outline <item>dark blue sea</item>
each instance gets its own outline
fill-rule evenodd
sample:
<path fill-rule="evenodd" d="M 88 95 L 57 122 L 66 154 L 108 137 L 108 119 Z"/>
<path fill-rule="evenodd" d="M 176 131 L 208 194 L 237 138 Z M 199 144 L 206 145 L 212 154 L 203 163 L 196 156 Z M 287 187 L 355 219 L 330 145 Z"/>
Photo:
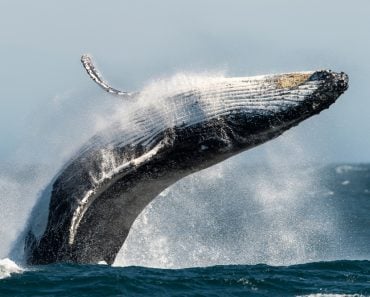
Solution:
<path fill-rule="evenodd" d="M 232 165 L 230 171 L 213 169 L 214 178 L 198 177 L 196 181 L 191 177 L 162 197 L 139 219 L 127 244 L 121 252 L 114 266 L 63 264 L 29 267 L 19 262 L 6 259 L 0 260 L 0 296 L 232 296 L 370 296 L 370 164 L 334 164 L 327 166 L 283 170 L 281 166 L 243 171 L 242 180 L 237 170 L 246 164 Z M 196 197 L 190 205 L 172 198 L 181 194 Z"/>
<path fill-rule="evenodd" d="M 171 270 L 139 267 L 110 267 L 102 265 L 91 266 L 58 264 L 41 267 L 34 267 L 22 273 L 0 281 L 0 296 L 144 296 L 334 296 L 331 294 L 342 294 L 338 296 L 370 296 L 370 261 L 332 261 L 289 266 L 247 265 L 231 265 Z"/>

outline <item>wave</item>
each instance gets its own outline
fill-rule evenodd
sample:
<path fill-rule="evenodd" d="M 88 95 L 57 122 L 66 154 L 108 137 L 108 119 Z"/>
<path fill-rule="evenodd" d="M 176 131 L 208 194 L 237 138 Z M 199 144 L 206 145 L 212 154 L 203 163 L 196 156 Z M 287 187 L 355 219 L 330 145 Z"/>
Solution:
<path fill-rule="evenodd" d="M 317 293 L 318 294 L 301 295 L 297 295 L 297 297 L 368 297 L 368 295 L 356 294 L 333 294 Z"/>
<path fill-rule="evenodd" d="M 0 279 L 3 279 L 9 277 L 13 274 L 18 274 L 23 272 L 24 270 L 23 268 L 19 266 L 14 262 L 8 258 L 4 258 L 6 259 L 0 259 Z"/>
<path fill-rule="evenodd" d="M 356 171 L 368 171 L 368 168 L 364 165 L 355 165 L 343 164 L 345 165 L 340 165 L 335 168 L 336 173 L 338 174 L 342 174 L 351 172 Z"/>
<path fill-rule="evenodd" d="M 55 264 L 40 266 L 24 273 L 0 282 L 0 296 L 7 296 L 94 296 L 318 296 L 322 297 L 347 296 L 355 297 L 369 296 L 370 292 L 369 282 L 370 261 L 333 261 L 287 266 L 249 265 L 230 265 L 182 269 L 159 269 L 139 267 L 130 267 L 120 268 L 102 265 Z"/>

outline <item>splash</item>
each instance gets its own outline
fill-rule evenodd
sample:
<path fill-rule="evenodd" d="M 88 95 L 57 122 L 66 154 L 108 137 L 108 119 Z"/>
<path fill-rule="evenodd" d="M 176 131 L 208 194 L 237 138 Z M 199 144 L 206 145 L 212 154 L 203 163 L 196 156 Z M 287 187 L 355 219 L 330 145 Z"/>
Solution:
<path fill-rule="evenodd" d="M 134 117 L 133 111 L 138 105 L 144 108 L 148 106 L 157 106 L 166 95 L 175 92 L 176 88 L 187 89 L 193 85 L 217 79 L 222 74 L 216 73 L 190 74 L 179 73 L 170 78 L 165 78 L 151 81 L 143 89 L 142 94 L 135 103 L 122 101 L 113 96 L 102 94 L 98 89 L 95 93 L 72 90 L 56 96 L 38 108 L 37 115 L 30 114 L 26 127 L 23 127 L 23 139 L 7 160 L 0 159 L 0 224 L 7 228 L 1 228 L 0 257 L 8 256 L 13 246 L 16 245 L 16 254 L 21 253 L 17 259 L 22 258 L 23 240 L 21 235 L 33 207 L 38 200 L 42 205 L 43 213 L 33 213 L 31 220 L 37 220 L 41 230 L 47 216 L 48 200 L 39 198 L 42 192 L 70 159 L 88 140 L 98 132 L 104 131 L 109 138 L 107 127 L 114 123 L 125 127 L 130 121 L 130 117 Z M 104 156 L 102 166 L 105 168 L 102 172 L 108 175 L 112 168 L 116 168 L 115 160 L 111 159 L 108 151 Z M 95 179 L 105 178 L 100 176 Z"/>
<path fill-rule="evenodd" d="M 330 243 L 335 237 L 335 224 L 321 199 L 312 200 L 316 192 L 325 191 L 314 171 L 308 166 L 311 162 L 308 152 L 295 142 L 294 133 L 289 132 L 285 136 L 257 151 L 258 166 L 249 153 L 185 178 L 165 191 L 145 209 L 135 223 L 115 263 L 120 266 L 135 265 L 169 268 L 204 266 L 219 264 L 253 264 L 257 263 L 280 264 L 292 264 L 327 259 L 332 251 Z M 43 109 L 44 113 L 38 119 L 29 121 L 33 131 L 15 153 L 8 167 L 1 167 L 0 184 L 1 224 L 9 228 L 2 228 L 1 235 L 0 256 L 6 256 L 22 229 L 33 206 L 43 190 L 63 166 L 84 143 L 99 131 L 105 131 L 113 123 L 124 126 L 128 124 L 138 105 L 142 107 L 167 108 L 160 99 L 183 90 L 189 90 L 194 85 L 208 84 L 223 76 L 219 73 L 194 75 L 181 73 L 171 78 L 153 81 L 147 85 L 135 103 L 122 102 L 113 97 L 102 97 L 72 92 L 56 97 Z M 107 177 L 118 163 L 106 151 L 102 159 L 103 176 L 93 177 L 97 180 Z M 44 201 L 44 209 L 48 209 L 48 201 Z M 17 168 L 10 175 L 10 167 Z M 32 168 L 23 172 L 20 168 Z M 298 171 L 296 159 L 301 166 Z"/>
<path fill-rule="evenodd" d="M 11 260 L 7 258 L 3 259 L 0 259 L 0 279 L 6 278 L 11 276 L 13 274 L 18 273 L 22 273 L 24 270 L 14 262 Z"/>
<path fill-rule="evenodd" d="M 17 255 L 12 254 L 12 259 L 16 258 L 17 262 L 22 256 L 23 248 L 23 241 L 22 232 L 25 228 L 26 223 L 33 207 L 39 199 L 42 192 L 62 167 L 79 148 L 85 142 L 97 132 L 109 125 L 109 116 L 115 108 L 117 102 L 92 96 L 87 100 L 87 96 L 76 91 L 56 96 L 41 108 L 37 118 L 33 114 L 29 119 L 28 126 L 23 129 L 29 132 L 7 160 L 0 160 L 0 225 L 7 226 L 0 229 L 1 240 L 0 245 L 0 257 L 7 257 L 16 244 Z M 43 214 L 38 214 L 38 218 L 47 218 L 48 201 L 43 201 Z"/>
<path fill-rule="evenodd" d="M 311 166 L 312 161 L 309 157 L 309 152 L 298 144 L 293 133 L 289 133 L 265 148 L 258 164 L 254 164 L 250 157 L 240 156 L 186 178 L 182 180 L 164 192 L 146 208 L 136 221 L 114 264 L 120 266 L 135 265 L 168 268 L 177 268 L 226 264 L 250 264 L 265 263 L 273 265 L 287 265 L 328 259 L 335 254 L 331 242 L 335 241 L 337 233 L 330 207 L 326 206 L 323 193 L 327 191 Z M 296 160 L 300 160 L 298 168 Z"/>
<path fill-rule="evenodd" d="M 327 293 L 329 294 L 321 293 L 315 293 L 317 294 L 301 295 L 296 296 L 299 297 L 366 297 L 366 295 L 358 294 L 333 294 Z"/>
<path fill-rule="evenodd" d="M 0 230 L 0 257 L 4 257 L 8 256 L 9 251 L 20 233 L 21 233 L 30 210 L 35 202 L 39 189 L 45 184 L 47 169 L 42 166 L 24 164 L 23 166 L 12 164 L 2 164 L 0 175 L 0 209 L 1 213 L 0 218 L 0 223 L 2 227 Z"/>

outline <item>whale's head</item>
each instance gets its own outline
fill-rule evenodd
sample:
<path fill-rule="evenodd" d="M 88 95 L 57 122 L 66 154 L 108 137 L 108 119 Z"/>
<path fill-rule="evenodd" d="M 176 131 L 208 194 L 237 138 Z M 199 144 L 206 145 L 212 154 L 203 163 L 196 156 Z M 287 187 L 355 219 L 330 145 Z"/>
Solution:
<path fill-rule="evenodd" d="M 200 105 L 208 126 L 208 129 L 199 129 L 199 133 L 202 133 L 202 148 L 216 146 L 222 150 L 247 149 L 276 137 L 285 131 L 311 116 L 319 113 L 330 106 L 348 88 L 348 77 L 344 72 L 338 73 L 327 70 L 301 72 L 251 77 L 225 78 L 221 81 L 215 82 L 199 90 Z"/>

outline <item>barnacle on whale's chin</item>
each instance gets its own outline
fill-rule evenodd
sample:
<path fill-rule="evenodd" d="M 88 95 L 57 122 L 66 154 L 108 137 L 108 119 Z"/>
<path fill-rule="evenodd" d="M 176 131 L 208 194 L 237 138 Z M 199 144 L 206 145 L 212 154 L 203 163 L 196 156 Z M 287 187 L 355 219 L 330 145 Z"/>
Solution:
<path fill-rule="evenodd" d="M 303 83 L 308 80 L 312 73 L 292 73 L 290 74 L 286 74 L 281 76 L 277 79 L 276 86 L 279 88 L 292 88 L 297 86 Z"/>

